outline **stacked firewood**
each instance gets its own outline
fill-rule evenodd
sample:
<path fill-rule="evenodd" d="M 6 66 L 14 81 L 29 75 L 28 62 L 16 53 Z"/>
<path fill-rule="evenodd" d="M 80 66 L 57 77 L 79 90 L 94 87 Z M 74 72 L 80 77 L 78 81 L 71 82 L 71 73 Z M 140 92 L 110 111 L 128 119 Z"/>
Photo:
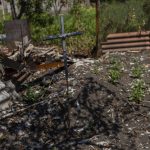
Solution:
<path fill-rule="evenodd" d="M 27 59 L 31 58 L 33 62 L 34 61 L 42 61 L 44 58 L 44 62 L 45 60 L 49 61 L 53 61 L 60 58 L 62 56 L 59 53 L 58 49 L 55 47 L 53 47 L 49 48 L 51 47 L 46 48 L 36 47 L 31 44 L 29 44 L 29 45 L 24 51 L 24 58 Z M 10 59 L 17 60 L 20 54 L 20 51 L 18 51 L 14 52 L 11 56 L 9 56 Z"/>

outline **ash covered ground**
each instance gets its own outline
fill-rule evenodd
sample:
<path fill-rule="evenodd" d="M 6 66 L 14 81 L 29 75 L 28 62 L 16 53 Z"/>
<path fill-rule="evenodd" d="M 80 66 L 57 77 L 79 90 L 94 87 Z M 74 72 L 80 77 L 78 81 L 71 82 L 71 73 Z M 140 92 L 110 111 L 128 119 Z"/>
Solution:
<path fill-rule="evenodd" d="M 108 53 L 97 59 L 92 59 L 88 58 L 82 59 L 74 59 L 75 63 L 69 66 L 69 96 L 66 95 L 66 84 L 64 70 L 61 71 L 52 75 L 48 75 L 34 83 L 33 80 L 39 77 L 40 72 L 34 72 L 25 82 L 32 82 L 30 86 L 35 93 L 40 93 L 38 97 L 30 101 L 28 97 L 24 97 L 30 89 L 24 86 L 18 90 L 19 94 L 22 95 L 23 99 L 14 103 L 13 115 L 0 120 L 0 149 L 30 149 L 75 150 L 79 149 L 84 150 L 150 150 L 150 90 L 150 52 L 132 53 L 124 52 L 126 53 Z M 140 78 L 143 80 L 145 85 L 144 94 L 140 102 L 130 100 L 131 90 L 131 84 L 133 80 L 137 80 L 131 75 L 131 70 L 135 63 L 135 59 L 144 69 Z M 111 65 L 111 58 L 117 58 L 121 64 L 121 76 L 115 84 L 111 83 L 109 80 L 108 70 Z M 24 109 L 16 113 L 14 111 Z"/>

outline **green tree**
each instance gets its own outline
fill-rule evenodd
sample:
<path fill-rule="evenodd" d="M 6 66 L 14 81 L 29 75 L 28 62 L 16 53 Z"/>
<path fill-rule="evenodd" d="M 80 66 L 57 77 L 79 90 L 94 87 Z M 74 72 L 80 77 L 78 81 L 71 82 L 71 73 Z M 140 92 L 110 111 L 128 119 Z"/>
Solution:
<path fill-rule="evenodd" d="M 15 19 L 19 19 L 23 16 L 27 16 L 29 18 L 34 14 L 41 14 L 43 11 L 43 5 L 44 3 L 48 4 L 49 2 L 49 4 L 54 0 L 8 0 L 6 1 L 10 2 L 12 14 L 12 18 Z"/>
<path fill-rule="evenodd" d="M 146 27 L 146 29 L 149 29 L 150 23 L 150 1 L 145 0 L 143 6 L 143 10 L 147 18 Z"/>

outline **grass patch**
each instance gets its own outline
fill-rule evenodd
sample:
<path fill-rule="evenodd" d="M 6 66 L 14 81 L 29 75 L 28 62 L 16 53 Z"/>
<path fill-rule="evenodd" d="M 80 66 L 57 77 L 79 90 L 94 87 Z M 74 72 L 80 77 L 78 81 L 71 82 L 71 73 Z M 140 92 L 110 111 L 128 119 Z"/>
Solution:
<path fill-rule="evenodd" d="M 121 77 L 122 70 L 122 66 L 120 60 L 118 58 L 114 58 L 110 61 L 110 65 L 108 71 L 108 77 L 110 82 L 114 84 L 116 84 Z"/>
<path fill-rule="evenodd" d="M 138 104 L 141 100 L 142 102 L 143 97 L 144 99 L 145 91 L 145 82 L 142 80 L 136 79 L 138 80 L 134 80 L 131 85 L 131 89 L 130 100 L 133 101 L 137 102 Z"/>
<path fill-rule="evenodd" d="M 40 97 L 45 93 L 45 90 L 44 89 L 36 90 L 30 87 L 29 86 L 26 92 L 23 96 L 23 100 L 28 103 L 31 104 L 39 101 Z"/>

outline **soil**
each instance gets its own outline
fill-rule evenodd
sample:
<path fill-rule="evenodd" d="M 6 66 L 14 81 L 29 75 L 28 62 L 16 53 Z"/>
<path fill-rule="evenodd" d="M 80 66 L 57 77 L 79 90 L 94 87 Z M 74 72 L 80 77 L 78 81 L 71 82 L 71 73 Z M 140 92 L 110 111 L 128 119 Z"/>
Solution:
<path fill-rule="evenodd" d="M 23 100 L 15 103 L 13 108 L 11 111 L 15 114 L 0 120 L 0 149 L 6 150 L 8 149 L 17 150 L 32 149 L 73 150 L 150 150 L 150 73 L 150 52 L 145 51 L 140 53 L 129 52 L 119 53 L 108 53 L 98 59 L 93 59 L 87 58 L 81 59 L 74 59 L 75 63 L 69 66 L 69 95 L 66 94 L 66 84 L 64 71 L 60 71 L 52 75 L 46 75 L 35 83 L 30 85 L 35 93 L 43 93 L 34 101 L 25 101 Z M 145 89 L 144 96 L 139 103 L 130 100 L 131 88 L 131 84 L 135 79 L 130 74 L 136 58 L 139 64 L 145 68 L 141 78 L 145 83 L 146 88 Z M 112 58 L 118 58 L 122 66 L 122 72 L 121 77 L 116 84 L 112 84 L 109 80 L 108 73 Z M 31 74 L 29 79 L 26 79 L 24 83 L 33 82 L 36 78 L 41 77 L 40 73 L 34 72 L 36 73 Z M 20 88 L 20 94 L 25 95 L 29 89 L 27 88 Z M 22 111 L 15 113 L 17 109 L 27 108 Z"/>

